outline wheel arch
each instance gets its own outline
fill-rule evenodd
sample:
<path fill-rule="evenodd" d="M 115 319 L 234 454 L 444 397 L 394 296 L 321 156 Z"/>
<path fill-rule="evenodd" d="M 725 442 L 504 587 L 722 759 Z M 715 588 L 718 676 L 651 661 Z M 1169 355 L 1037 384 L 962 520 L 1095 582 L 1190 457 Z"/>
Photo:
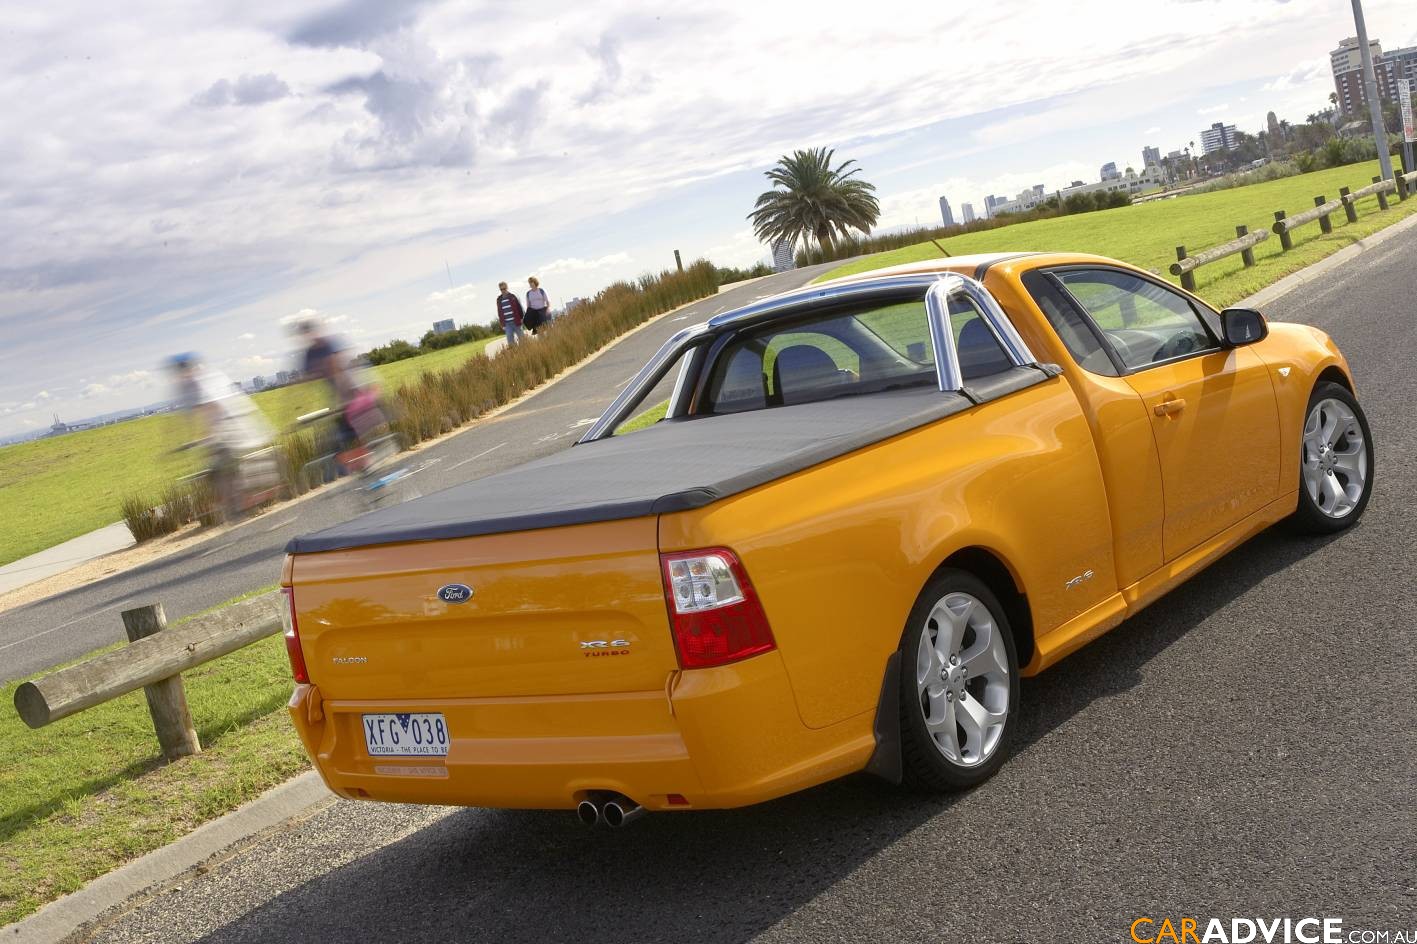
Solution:
<path fill-rule="evenodd" d="M 1338 364 L 1330 364 L 1323 368 L 1315 379 L 1315 388 L 1319 383 L 1332 382 L 1342 387 L 1352 394 L 1356 394 L 1351 378 Z"/>
<path fill-rule="evenodd" d="M 1021 581 L 1005 556 L 986 546 L 972 544 L 951 552 L 930 572 L 921 585 L 921 591 L 943 571 L 958 570 L 968 573 L 982 581 L 996 597 L 1004 609 L 1015 645 L 1019 665 L 1022 671 L 1034 660 L 1035 650 L 1032 613 Z M 901 747 L 899 694 L 901 665 L 900 654 L 897 649 L 887 658 L 873 728 L 875 748 L 864 770 L 897 785 L 904 779 Z"/>
<path fill-rule="evenodd" d="M 1018 663 L 1021 668 L 1030 665 L 1035 652 L 1034 630 L 1031 609 L 1020 579 L 1005 557 L 993 549 L 979 545 L 972 545 L 950 553 L 931 574 L 926 584 L 945 569 L 957 569 L 970 573 L 985 583 L 998 599 L 1005 612 L 1016 647 Z"/>

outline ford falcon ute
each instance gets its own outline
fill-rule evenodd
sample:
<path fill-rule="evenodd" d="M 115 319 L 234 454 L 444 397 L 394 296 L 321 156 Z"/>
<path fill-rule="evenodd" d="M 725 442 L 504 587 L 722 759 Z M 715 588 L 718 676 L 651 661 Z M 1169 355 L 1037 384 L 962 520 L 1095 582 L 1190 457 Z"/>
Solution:
<path fill-rule="evenodd" d="M 1220 311 L 1140 268 L 1078 253 L 1021 253 L 957 258 L 878 271 L 781 294 L 680 331 L 651 359 L 572 449 L 291 541 L 283 575 L 287 644 L 296 682 L 289 711 L 316 769 L 339 796 L 387 801 L 576 810 L 586 822 L 620 825 L 645 812 L 752 805 L 862 770 L 928 790 L 957 790 L 984 782 L 1006 759 L 1020 708 L 1019 677 L 1041 672 L 1123 621 L 1258 532 L 1282 521 L 1303 532 L 1338 532 L 1360 520 L 1375 481 L 1372 437 L 1345 357 L 1324 332 L 1239 308 Z"/>

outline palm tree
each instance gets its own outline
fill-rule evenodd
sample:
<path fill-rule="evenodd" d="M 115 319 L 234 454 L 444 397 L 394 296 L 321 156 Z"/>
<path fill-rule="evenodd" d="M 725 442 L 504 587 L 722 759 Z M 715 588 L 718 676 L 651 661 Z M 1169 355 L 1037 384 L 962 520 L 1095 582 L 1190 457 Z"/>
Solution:
<path fill-rule="evenodd" d="M 861 168 L 852 168 L 853 160 L 846 161 L 833 168 L 831 164 L 834 150 L 825 148 L 795 151 L 791 156 L 784 155 L 775 167 L 765 173 L 774 188 L 761 194 L 748 218 L 758 238 L 767 243 L 785 241 L 793 245 L 814 238 L 824 251 L 830 252 L 836 235 L 846 236 L 852 228 L 866 235 L 879 219 L 880 209 L 872 184 L 856 178 Z"/>

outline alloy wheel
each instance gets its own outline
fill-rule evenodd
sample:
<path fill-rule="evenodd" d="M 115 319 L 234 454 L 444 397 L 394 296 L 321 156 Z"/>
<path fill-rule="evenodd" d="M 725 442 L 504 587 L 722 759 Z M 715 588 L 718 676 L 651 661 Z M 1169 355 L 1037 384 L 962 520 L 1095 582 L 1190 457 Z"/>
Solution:
<path fill-rule="evenodd" d="M 945 758 L 956 765 L 971 767 L 984 763 L 995 752 L 1008 719 L 1010 692 L 1008 658 L 1002 633 L 987 606 L 969 593 L 951 592 L 939 600 L 931 610 L 918 647 L 916 673 L 918 698 L 928 735 Z"/>
<path fill-rule="evenodd" d="M 1362 428 L 1353 410 L 1346 404 L 1336 398 L 1326 398 L 1315 404 L 1310 411 L 1304 428 L 1302 450 L 1302 474 L 1305 488 L 1312 502 L 1322 514 L 1335 519 L 1344 518 L 1356 508 L 1366 489 L 1368 478 L 1368 451 Z"/>

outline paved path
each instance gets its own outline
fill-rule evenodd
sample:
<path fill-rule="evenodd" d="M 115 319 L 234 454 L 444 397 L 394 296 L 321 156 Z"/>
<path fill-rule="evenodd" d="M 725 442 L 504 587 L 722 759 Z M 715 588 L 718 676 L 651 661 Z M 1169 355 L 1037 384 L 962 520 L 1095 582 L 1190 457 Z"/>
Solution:
<path fill-rule="evenodd" d="M 135 542 L 125 523 L 118 522 L 69 540 L 48 549 L 15 561 L 0 567 L 0 594 L 62 572 L 100 556 L 132 546 Z"/>
<path fill-rule="evenodd" d="M 202 610 L 247 591 L 277 581 L 283 550 L 289 538 L 336 524 L 362 512 L 362 504 L 343 482 L 321 494 L 288 508 L 267 513 L 206 543 L 70 592 L 0 614 L 0 681 L 15 679 L 124 638 L 118 612 L 132 606 L 160 601 L 170 620 Z M 409 481 L 407 488 L 425 494 L 502 470 L 568 446 L 583 432 L 583 425 L 600 414 L 624 384 L 668 337 L 683 327 L 762 297 L 804 284 L 831 266 L 820 266 L 768 277 L 702 300 L 635 333 L 580 370 L 510 410 L 416 454 L 416 462 L 429 464 Z"/>
<path fill-rule="evenodd" d="M 862 776 L 738 812 L 652 815 L 623 832 L 588 831 L 567 814 L 404 807 L 343 802 L 261 841 L 110 924 L 94 938 L 103 942 L 490 941 L 803 941 L 1122 942 L 1135 917 L 1343 917 L 1346 929 L 1417 930 L 1417 727 L 1413 513 L 1417 503 L 1417 304 L 1417 239 L 1403 237 L 1269 307 L 1271 314 L 1322 326 L 1334 334 L 1352 361 L 1377 442 L 1377 488 L 1364 524 L 1332 540 L 1298 540 L 1276 531 L 1261 536 L 1120 628 L 1024 686 L 1017 754 L 984 788 L 946 800 L 916 798 Z M 568 390 L 555 422 L 584 414 Z M 464 456 L 498 440 L 491 429 Z"/>

